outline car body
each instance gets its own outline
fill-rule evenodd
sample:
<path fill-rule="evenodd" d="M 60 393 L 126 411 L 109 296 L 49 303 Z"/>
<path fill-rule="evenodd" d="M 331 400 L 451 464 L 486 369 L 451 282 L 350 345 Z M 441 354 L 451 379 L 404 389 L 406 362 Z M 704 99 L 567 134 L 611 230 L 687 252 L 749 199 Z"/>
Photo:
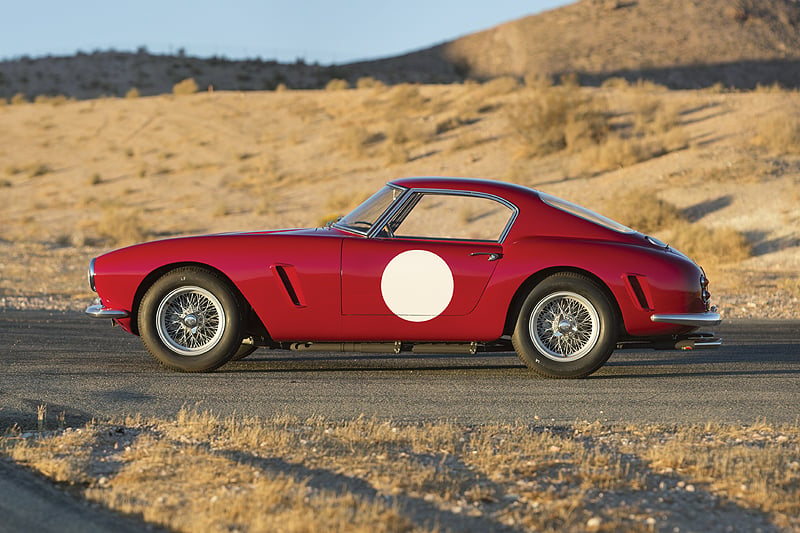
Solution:
<path fill-rule="evenodd" d="M 463 178 L 419 177 L 393 180 L 345 217 L 321 228 L 223 234 L 177 238 L 144 243 L 106 253 L 90 261 L 90 284 L 100 297 L 86 312 L 93 317 L 110 318 L 129 333 L 140 335 L 149 351 L 165 366 L 180 371 L 207 371 L 247 355 L 259 346 L 297 350 L 328 350 L 423 353 L 513 349 L 537 373 L 551 377 L 583 377 L 600 368 L 616 347 L 691 348 L 717 347 L 721 341 L 710 333 L 693 333 L 699 328 L 717 325 L 721 318 L 709 302 L 708 281 L 701 268 L 684 255 L 661 242 L 576 205 L 532 189 L 503 182 Z"/>

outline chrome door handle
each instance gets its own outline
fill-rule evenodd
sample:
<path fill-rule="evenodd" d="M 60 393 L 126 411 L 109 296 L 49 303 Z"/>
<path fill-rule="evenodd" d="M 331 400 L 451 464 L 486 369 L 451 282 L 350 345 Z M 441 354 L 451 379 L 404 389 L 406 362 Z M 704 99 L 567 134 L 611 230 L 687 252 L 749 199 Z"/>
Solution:
<path fill-rule="evenodd" d="M 502 253 L 492 252 L 474 252 L 470 253 L 471 258 L 473 256 L 487 255 L 488 256 L 487 260 L 490 261 L 495 261 L 500 259 L 504 256 L 503 255 Z"/>

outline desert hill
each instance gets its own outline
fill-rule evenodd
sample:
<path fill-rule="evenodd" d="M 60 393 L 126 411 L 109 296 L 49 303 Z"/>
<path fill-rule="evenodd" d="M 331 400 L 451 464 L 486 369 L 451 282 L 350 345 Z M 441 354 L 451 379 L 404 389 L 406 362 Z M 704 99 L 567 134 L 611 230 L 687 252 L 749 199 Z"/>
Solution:
<path fill-rule="evenodd" d="M 564 74 L 577 74 L 583 84 L 597 84 L 611 77 L 622 77 L 631 81 L 646 79 L 673 88 L 701 88 L 719 83 L 726 87 L 747 88 L 776 83 L 790 87 L 800 86 L 800 4 L 794 0 L 582 0 L 564 7 L 514 21 L 415 53 L 373 64 L 374 69 L 406 69 L 413 71 L 418 64 L 429 70 L 483 79 L 505 75 L 558 77 Z"/>
<path fill-rule="evenodd" d="M 299 61 L 289 64 L 260 60 L 235 61 L 222 58 L 202 58 L 150 54 L 143 48 L 135 52 L 99 51 L 67 57 L 22 58 L 0 62 L 0 98 L 9 99 L 21 92 L 29 101 L 40 95 L 63 95 L 79 99 L 124 95 L 134 87 L 142 96 L 169 93 L 174 85 L 185 78 L 193 78 L 201 89 L 258 91 L 271 90 L 282 85 L 295 89 L 323 88 L 333 78 L 347 79 L 352 86 L 362 77 L 372 77 L 387 83 L 451 83 L 471 79 L 484 80 L 504 75 L 560 78 L 563 74 L 577 74 L 582 84 L 598 85 L 608 78 L 645 79 L 673 88 L 701 88 L 718 84 L 727 88 L 753 89 L 758 85 L 780 84 L 785 87 L 800 87 L 800 4 L 794 0 L 581 0 L 561 8 L 513 21 L 484 31 L 401 56 L 342 65 L 324 66 Z"/>

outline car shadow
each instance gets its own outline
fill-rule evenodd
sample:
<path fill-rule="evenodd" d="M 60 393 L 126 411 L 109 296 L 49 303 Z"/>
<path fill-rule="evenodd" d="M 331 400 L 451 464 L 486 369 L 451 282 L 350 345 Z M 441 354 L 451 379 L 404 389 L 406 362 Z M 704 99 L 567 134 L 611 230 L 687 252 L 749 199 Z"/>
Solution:
<path fill-rule="evenodd" d="M 800 375 L 800 344 L 790 344 L 752 345 L 745 350 L 708 350 L 687 352 L 622 350 L 615 352 L 607 363 L 587 379 L 659 378 L 671 376 L 731 376 Z M 223 373 L 260 373 L 355 372 L 421 372 L 508 371 L 514 374 L 522 372 L 533 377 L 538 376 L 527 369 L 514 352 L 494 352 L 471 355 L 436 354 L 403 355 L 385 354 L 296 354 L 286 351 L 267 352 L 262 355 L 258 352 L 246 359 L 229 363 L 216 372 Z M 741 368 L 744 364 L 770 365 L 775 368 Z"/>
<path fill-rule="evenodd" d="M 392 354 L 345 354 L 295 355 L 291 352 L 280 351 L 273 355 L 268 352 L 266 356 L 256 353 L 245 359 L 229 363 L 216 372 L 222 373 L 277 372 L 337 372 L 356 371 L 361 372 L 410 371 L 447 371 L 502 370 L 527 369 L 514 352 L 483 353 L 478 355 L 428 354 L 411 355 L 407 354 L 398 355 Z"/>

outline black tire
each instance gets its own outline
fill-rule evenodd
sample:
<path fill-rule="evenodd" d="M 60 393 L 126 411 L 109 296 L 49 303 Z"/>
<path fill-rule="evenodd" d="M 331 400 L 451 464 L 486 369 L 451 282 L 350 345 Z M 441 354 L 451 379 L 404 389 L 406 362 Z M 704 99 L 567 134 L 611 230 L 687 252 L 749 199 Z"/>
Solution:
<path fill-rule="evenodd" d="M 149 288 L 142 300 L 138 315 L 140 335 L 146 347 L 156 360 L 169 369 L 186 372 L 204 372 L 213 370 L 228 362 L 241 346 L 244 319 L 238 296 L 226 281 L 210 271 L 197 267 L 182 267 L 166 273 Z"/>
<path fill-rule="evenodd" d="M 257 350 L 258 347 L 252 344 L 241 344 L 235 354 L 231 357 L 229 361 L 237 361 L 243 359 L 247 357 Z"/>
<path fill-rule="evenodd" d="M 550 276 L 533 288 L 522 304 L 512 339 L 513 346 L 521 360 L 533 371 L 543 376 L 555 378 L 579 378 L 587 376 L 599 369 L 609 358 L 617 342 L 618 322 L 614 307 L 604 291 L 593 281 L 587 277 L 576 273 L 566 272 Z"/>

